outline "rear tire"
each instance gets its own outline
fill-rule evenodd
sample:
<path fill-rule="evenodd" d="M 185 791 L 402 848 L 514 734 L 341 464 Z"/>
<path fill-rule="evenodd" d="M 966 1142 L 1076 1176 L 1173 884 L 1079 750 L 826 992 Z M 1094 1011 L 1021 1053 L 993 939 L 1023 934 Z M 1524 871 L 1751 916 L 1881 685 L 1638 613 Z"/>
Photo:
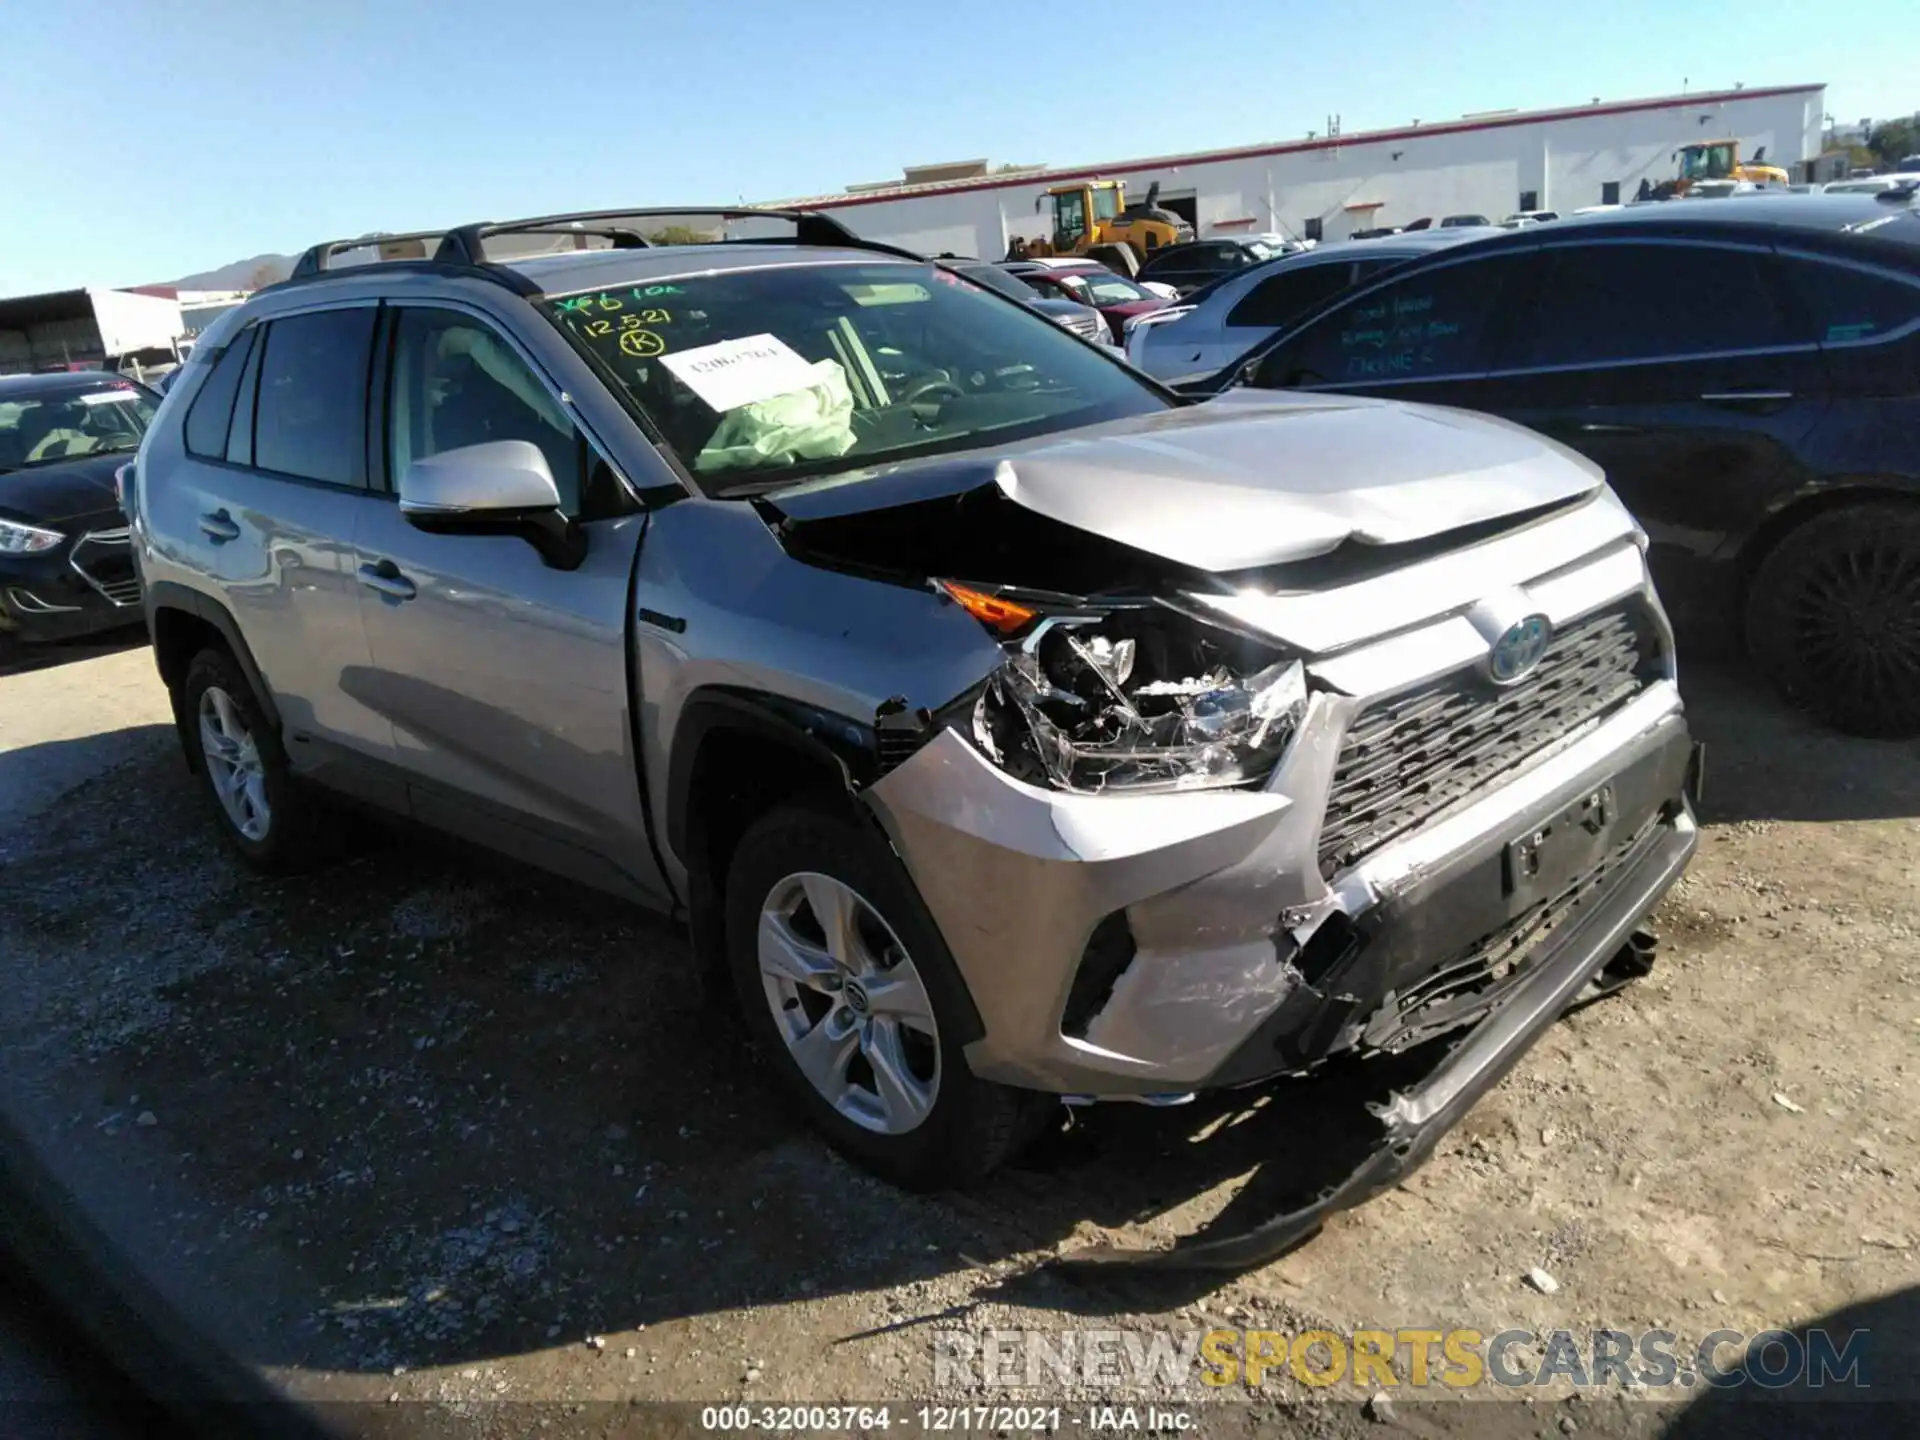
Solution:
<path fill-rule="evenodd" d="M 893 856 L 857 819 L 825 804 L 798 803 L 769 812 L 746 832 L 734 853 L 726 885 L 726 954 L 750 1042 L 783 1091 L 836 1148 L 891 1182 L 916 1190 L 966 1186 L 983 1178 L 1014 1153 L 1051 1106 L 1053 1098 L 984 1081 L 971 1074 L 962 1050 L 968 1006 L 963 984 L 941 936 Z"/>
<path fill-rule="evenodd" d="M 276 728 L 269 722 L 241 667 L 225 649 L 209 648 L 196 655 L 189 665 L 176 700 L 181 732 L 224 838 L 251 865 L 267 874 L 301 874 L 337 858 L 344 849 L 348 831 L 345 818 L 293 775 Z"/>
<path fill-rule="evenodd" d="M 1746 612 L 1746 643 L 1758 666 L 1785 698 L 1846 733 L 1877 738 L 1909 738 L 1920 734 L 1920 505 L 1880 504 L 1849 507 L 1817 516 L 1781 538 L 1762 562 L 1752 580 Z"/>

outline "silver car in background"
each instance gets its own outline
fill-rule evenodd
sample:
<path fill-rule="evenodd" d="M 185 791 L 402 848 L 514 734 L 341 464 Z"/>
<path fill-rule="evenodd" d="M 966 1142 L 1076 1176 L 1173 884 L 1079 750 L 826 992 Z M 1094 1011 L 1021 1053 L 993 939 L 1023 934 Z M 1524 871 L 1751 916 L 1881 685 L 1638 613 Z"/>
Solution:
<path fill-rule="evenodd" d="M 1331 242 L 1234 273 L 1212 286 L 1191 293 L 1180 304 L 1138 317 L 1127 326 L 1125 346 L 1129 361 L 1147 373 L 1169 383 L 1197 378 L 1220 370 L 1264 338 L 1347 290 L 1398 264 L 1448 246 L 1504 232 L 1498 226 L 1433 229 L 1368 240 Z"/>

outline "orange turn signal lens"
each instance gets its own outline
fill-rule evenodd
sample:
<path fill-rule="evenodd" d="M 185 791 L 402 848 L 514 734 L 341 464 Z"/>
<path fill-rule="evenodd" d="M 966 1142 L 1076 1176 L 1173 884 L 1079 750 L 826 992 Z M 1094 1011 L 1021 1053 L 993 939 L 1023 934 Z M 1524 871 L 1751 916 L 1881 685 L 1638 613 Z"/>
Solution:
<path fill-rule="evenodd" d="M 1008 635 L 1017 633 L 1036 618 L 1037 611 L 1012 601 L 946 580 L 936 581 L 939 589 L 989 629 Z"/>

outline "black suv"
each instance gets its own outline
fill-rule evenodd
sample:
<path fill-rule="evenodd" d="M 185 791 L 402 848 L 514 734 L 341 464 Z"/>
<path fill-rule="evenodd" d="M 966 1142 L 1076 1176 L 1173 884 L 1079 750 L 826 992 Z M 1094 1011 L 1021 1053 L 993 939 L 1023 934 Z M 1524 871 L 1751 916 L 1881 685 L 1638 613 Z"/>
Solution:
<path fill-rule="evenodd" d="M 1332 303 L 1191 389 L 1203 394 L 1235 386 L 1353 391 L 1488 411 L 1540 431 L 1597 461 L 1648 534 L 1661 592 L 1684 629 L 1733 621 L 1761 669 L 1784 694 L 1842 730 L 1883 737 L 1920 735 L 1920 211 L 1870 196 L 1752 196 L 1735 205 L 1688 200 L 1581 217 L 1449 249 Z"/>

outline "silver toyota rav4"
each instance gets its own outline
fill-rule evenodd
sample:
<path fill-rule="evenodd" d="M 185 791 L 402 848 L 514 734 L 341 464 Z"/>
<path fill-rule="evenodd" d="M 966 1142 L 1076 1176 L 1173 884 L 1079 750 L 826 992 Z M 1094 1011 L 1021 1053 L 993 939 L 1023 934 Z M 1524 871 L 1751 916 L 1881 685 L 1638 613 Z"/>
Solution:
<path fill-rule="evenodd" d="M 1174 1254 L 1177 1263 L 1237 1264 L 1276 1252 L 1406 1171 L 1569 1004 L 1646 963 L 1640 923 L 1692 853 L 1695 761 L 1641 534 L 1589 462 L 1517 426 L 1465 413 L 1344 398 L 1233 393 L 1194 406 L 1022 305 L 814 215 L 702 211 L 712 243 L 648 243 L 694 215 L 660 211 L 554 217 L 412 237 L 322 246 L 202 338 L 140 451 L 129 504 L 153 641 L 186 752 L 231 843 L 268 870 L 310 866 L 336 847 L 342 797 L 402 815 L 687 918 L 703 978 L 727 981 L 772 1072 L 831 1140 L 881 1173 L 913 1186 L 967 1182 L 996 1166 L 1056 1099 L 1167 1101 L 1453 1036 L 1423 1083 L 1395 1094 L 1365 1164 L 1311 1206 Z"/>

